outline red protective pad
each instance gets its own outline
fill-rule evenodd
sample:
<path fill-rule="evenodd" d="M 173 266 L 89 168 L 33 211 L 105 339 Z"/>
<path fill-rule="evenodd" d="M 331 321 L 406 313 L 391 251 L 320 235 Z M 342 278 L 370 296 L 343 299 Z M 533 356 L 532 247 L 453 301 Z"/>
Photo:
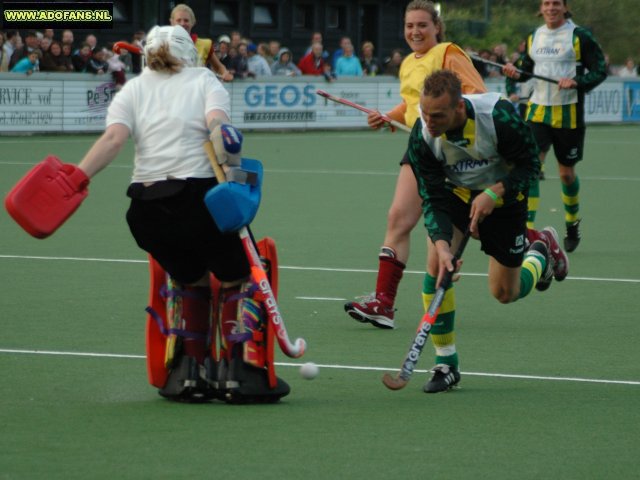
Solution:
<path fill-rule="evenodd" d="M 269 281 L 274 296 L 277 300 L 278 292 L 278 260 L 275 242 L 271 237 L 265 237 L 257 242 L 257 250 L 268 276 Z M 277 382 L 277 378 L 275 374 L 275 331 L 273 323 L 267 321 L 266 352 L 266 360 L 269 384 L 271 388 L 275 388 Z"/>
<path fill-rule="evenodd" d="M 167 382 L 168 371 L 165 367 L 165 352 L 166 336 L 162 331 L 155 318 L 148 313 L 146 325 L 146 347 L 147 369 L 149 383 L 158 388 L 163 388 Z M 168 324 L 166 316 L 166 300 L 160 293 L 162 287 L 166 285 L 166 273 L 163 269 L 153 257 L 149 254 L 150 287 L 149 302 L 149 306 L 159 315 L 163 322 L 163 328 L 168 328 Z"/>
<path fill-rule="evenodd" d="M 162 266 L 149 254 L 150 287 L 149 294 L 149 305 L 162 321 L 162 327 L 158 324 L 158 320 L 150 312 L 147 316 L 146 329 L 146 347 L 147 369 L 149 383 L 158 388 L 164 388 L 169 371 L 165 365 L 165 358 L 167 337 L 164 332 L 170 327 L 167 317 L 167 310 L 166 299 L 161 293 L 167 283 L 166 273 Z M 217 301 L 220 283 L 212 274 L 210 280 L 213 304 L 212 311 L 217 312 Z M 214 351 L 211 356 L 216 357 Z M 216 335 L 214 330 L 211 335 Z"/>
<path fill-rule="evenodd" d="M 271 237 L 265 237 L 257 242 L 257 249 L 268 277 L 274 297 L 277 299 L 278 293 L 278 260 L 275 242 Z"/>
<path fill-rule="evenodd" d="M 166 284 L 166 273 L 161 265 L 149 254 L 150 287 L 149 294 L 149 305 L 159 316 L 163 324 L 161 328 L 157 320 L 152 314 L 147 314 L 146 331 L 146 350 L 148 379 L 150 384 L 158 388 L 164 388 L 169 372 L 165 365 L 165 352 L 167 336 L 162 332 L 168 328 L 166 298 L 160 294 Z M 257 242 L 258 251 L 268 273 L 273 293 L 277 298 L 278 282 L 278 263 L 276 247 L 273 238 L 266 237 Z M 273 327 L 269 321 L 267 337 L 267 360 L 269 375 L 275 384 L 275 375 L 273 362 L 274 356 L 274 336 Z M 217 302 L 220 283 L 212 274 L 211 281 L 212 299 Z M 212 357 L 217 360 L 215 338 L 212 338 Z M 212 307 L 212 312 L 218 312 L 215 303 Z M 214 329 L 212 335 L 216 334 Z"/>
<path fill-rule="evenodd" d="M 5 199 L 5 207 L 13 219 L 28 233 L 37 238 L 46 238 L 58 229 L 79 206 L 88 194 L 87 186 L 90 180 L 83 171 L 71 164 L 63 164 L 57 156 L 50 155 L 32 168 L 10 191 Z"/>

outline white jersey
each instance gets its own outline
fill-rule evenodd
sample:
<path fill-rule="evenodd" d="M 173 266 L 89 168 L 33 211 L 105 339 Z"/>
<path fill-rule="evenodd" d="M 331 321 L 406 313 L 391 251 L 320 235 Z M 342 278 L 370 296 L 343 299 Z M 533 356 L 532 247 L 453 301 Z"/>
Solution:
<path fill-rule="evenodd" d="M 567 21 L 560 27 L 556 29 L 550 29 L 545 25 L 540 27 L 534 32 L 529 49 L 529 55 L 535 63 L 533 73 L 550 78 L 574 78 L 577 74 L 576 53 L 574 49 L 573 36 L 576 26 L 572 21 Z M 531 98 L 531 102 L 540 105 L 550 106 L 555 105 L 566 105 L 578 102 L 578 94 L 576 89 L 568 89 L 560 90 L 556 84 L 535 78 L 535 85 L 534 92 Z"/>
<path fill-rule="evenodd" d="M 230 95 L 211 71 L 205 68 L 185 68 L 180 72 L 172 75 L 152 71 L 147 67 L 139 76 L 127 82 L 121 91 L 117 93 L 108 110 L 106 125 L 122 124 L 128 127 L 135 141 L 136 149 L 132 182 L 152 182 L 175 178 L 207 178 L 215 176 L 202 146 L 210 138 L 205 116 L 212 110 L 222 110 L 230 117 Z"/>
<path fill-rule="evenodd" d="M 432 137 L 429 133 L 422 115 L 420 117 L 422 124 L 422 135 L 425 142 L 429 147 L 438 161 L 444 164 L 447 178 L 455 185 L 473 190 L 482 190 L 492 185 L 507 174 L 509 169 L 505 161 L 499 154 L 497 150 L 497 136 L 492 113 L 495 106 L 501 97 L 499 93 L 488 93 L 484 94 L 462 95 L 471 103 L 475 116 L 475 120 L 466 119 L 475 123 L 474 143 L 466 148 L 456 145 L 441 137 Z"/>

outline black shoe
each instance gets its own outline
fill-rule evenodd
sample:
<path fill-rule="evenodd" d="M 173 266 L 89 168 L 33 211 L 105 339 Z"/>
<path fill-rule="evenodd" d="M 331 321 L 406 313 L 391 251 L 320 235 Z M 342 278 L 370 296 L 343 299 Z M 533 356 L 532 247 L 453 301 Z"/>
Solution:
<path fill-rule="evenodd" d="M 218 366 L 217 374 L 219 379 L 217 383 L 218 389 L 224 391 L 224 399 L 227 403 L 236 404 L 259 403 L 275 403 L 291 392 L 288 384 L 277 376 L 275 388 L 270 388 L 267 369 L 255 367 L 244 362 L 242 356 L 242 345 L 236 345 L 231 360 L 228 365 L 226 361 L 222 360 Z"/>
<path fill-rule="evenodd" d="M 430 380 L 424 385 L 423 389 L 425 393 L 436 393 L 448 391 L 457 385 L 461 378 L 459 370 L 455 367 L 444 364 L 438 364 L 431 370 L 433 374 Z"/>
<path fill-rule="evenodd" d="M 182 356 L 174 362 L 174 366 L 169 373 L 164 387 L 159 390 L 160 395 L 170 400 L 179 402 L 192 403 L 202 403 L 210 401 L 216 397 L 216 392 L 204 379 L 200 374 L 200 367 L 195 358 L 187 356 Z"/>
<path fill-rule="evenodd" d="M 575 222 L 570 224 L 567 224 L 566 235 L 564 238 L 564 248 L 566 252 L 572 252 L 576 249 L 580 242 L 581 238 L 579 227 L 581 220 Z"/>
<path fill-rule="evenodd" d="M 553 265 L 553 260 L 550 255 L 545 242 L 541 240 L 536 240 L 530 245 L 529 251 L 533 250 L 538 253 L 545 259 L 546 267 L 535 286 L 538 291 L 546 291 L 549 287 L 554 277 Z"/>

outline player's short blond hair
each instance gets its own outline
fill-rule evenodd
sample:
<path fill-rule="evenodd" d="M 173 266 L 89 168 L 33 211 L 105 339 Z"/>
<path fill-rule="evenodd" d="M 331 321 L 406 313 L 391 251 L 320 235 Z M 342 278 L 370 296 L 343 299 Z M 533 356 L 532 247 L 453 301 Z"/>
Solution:
<path fill-rule="evenodd" d="M 174 17 L 177 12 L 181 12 L 181 11 L 185 12 L 189 15 L 191 22 L 191 26 L 195 25 L 196 21 L 195 15 L 192 9 L 192 8 L 185 4 L 178 4 L 172 9 L 170 17 L 170 20 L 173 20 Z"/>

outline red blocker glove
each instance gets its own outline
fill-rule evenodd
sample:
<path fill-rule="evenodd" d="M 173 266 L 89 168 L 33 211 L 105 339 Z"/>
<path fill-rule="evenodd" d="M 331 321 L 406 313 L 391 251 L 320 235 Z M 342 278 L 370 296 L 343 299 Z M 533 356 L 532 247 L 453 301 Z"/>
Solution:
<path fill-rule="evenodd" d="M 74 165 L 62 163 L 56 156 L 50 155 L 30 170 L 10 191 L 5 199 L 5 207 L 13 219 L 28 233 L 37 238 L 46 238 L 58 229 L 77 209 L 88 194 L 87 187 L 90 181 L 86 174 Z"/>

